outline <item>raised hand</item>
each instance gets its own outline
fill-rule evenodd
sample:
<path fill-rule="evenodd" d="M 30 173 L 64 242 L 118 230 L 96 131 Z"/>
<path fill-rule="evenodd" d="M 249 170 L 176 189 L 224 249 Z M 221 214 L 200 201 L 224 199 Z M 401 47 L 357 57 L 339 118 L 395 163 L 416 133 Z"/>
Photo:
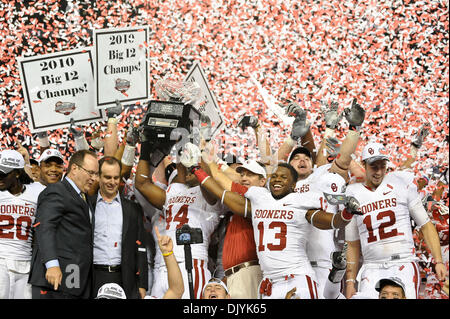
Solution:
<path fill-rule="evenodd" d="M 325 121 L 326 125 L 326 127 L 334 130 L 345 114 L 343 112 L 339 113 L 338 112 L 338 108 L 339 104 L 336 102 L 332 102 L 329 108 L 325 107 L 326 106 L 322 107 L 322 111 L 324 114 Z"/>
<path fill-rule="evenodd" d="M 243 130 L 244 130 L 248 127 L 253 127 L 251 128 L 256 129 L 258 126 L 258 118 L 254 116 L 250 115 L 244 115 L 240 120 L 238 124 L 238 128 L 239 127 Z"/>
<path fill-rule="evenodd" d="M 123 109 L 121 102 L 117 99 L 115 101 L 116 105 L 108 108 L 107 107 L 106 111 L 108 118 L 115 118 L 121 114 Z"/>
<path fill-rule="evenodd" d="M 340 150 L 340 143 L 338 139 L 334 137 L 327 137 L 325 143 L 326 148 L 329 155 L 329 156 L 334 157 L 336 157 Z"/>
<path fill-rule="evenodd" d="M 73 137 L 80 137 L 84 135 L 84 131 L 83 131 L 82 127 L 76 125 L 73 118 L 71 118 L 70 121 L 71 125 L 70 123 L 69 131 L 75 136 Z"/>
<path fill-rule="evenodd" d="M 292 135 L 290 135 L 293 140 L 297 141 L 302 137 L 306 135 L 310 128 L 310 124 L 306 120 L 306 111 L 303 111 L 300 115 L 296 116 L 296 117 L 292 125 L 291 134 Z"/>
<path fill-rule="evenodd" d="M 159 247 L 163 255 L 171 252 L 173 251 L 173 242 L 170 236 L 165 235 L 161 236 L 159 232 L 159 230 L 157 226 L 154 227 L 155 232 Z"/>
<path fill-rule="evenodd" d="M 126 143 L 131 146 L 135 147 L 136 145 L 140 140 L 140 132 L 138 127 L 133 127 L 132 130 L 128 131 L 126 137 Z"/>
<path fill-rule="evenodd" d="M 363 213 L 359 210 L 360 206 L 360 204 L 358 200 L 355 197 L 351 196 L 347 196 L 346 201 L 346 203 L 344 204 L 347 211 L 348 212 L 354 215 L 363 215 Z"/>
<path fill-rule="evenodd" d="M 429 128 L 430 128 L 429 124 L 424 124 L 416 135 L 414 141 L 413 139 L 412 145 L 418 149 L 421 147 L 426 136 L 428 136 L 429 132 Z"/>
<path fill-rule="evenodd" d="M 344 109 L 344 114 L 351 128 L 352 127 L 353 127 L 357 130 L 359 130 L 364 120 L 365 116 L 365 110 L 358 104 L 356 99 L 354 99 L 352 103 L 352 107 Z"/>
<path fill-rule="evenodd" d="M 298 105 L 298 104 L 294 102 L 290 102 L 285 106 L 286 110 L 285 111 L 288 116 L 298 117 L 304 113 L 306 114 L 306 110 L 305 110 Z"/>

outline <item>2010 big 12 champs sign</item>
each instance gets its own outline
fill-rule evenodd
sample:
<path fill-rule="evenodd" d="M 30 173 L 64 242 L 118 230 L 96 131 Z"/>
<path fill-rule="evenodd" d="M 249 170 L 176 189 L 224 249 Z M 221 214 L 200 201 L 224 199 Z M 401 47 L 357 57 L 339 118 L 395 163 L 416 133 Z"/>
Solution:
<path fill-rule="evenodd" d="M 102 109 L 115 105 L 116 100 L 129 103 L 148 100 L 149 96 L 149 72 L 146 46 L 148 42 L 149 32 L 148 27 L 136 26 L 138 27 L 100 29 L 94 31 L 95 63 L 95 68 L 96 102 L 97 108 Z"/>
<path fill-rule="evenodd" d="M 104 112 L 95 108 L 95 100 L 92 53 L 90 48 L 77 49 L 37 56 L 25 57 L 18 58 L 21 82 L 24 94 L 25 105 L 29 116 L 30 129 L 31 133 L 66 127 L 70 126 L 70 119 L 73 118 L 76 124 L 86 124 L 106 119 Z"/>

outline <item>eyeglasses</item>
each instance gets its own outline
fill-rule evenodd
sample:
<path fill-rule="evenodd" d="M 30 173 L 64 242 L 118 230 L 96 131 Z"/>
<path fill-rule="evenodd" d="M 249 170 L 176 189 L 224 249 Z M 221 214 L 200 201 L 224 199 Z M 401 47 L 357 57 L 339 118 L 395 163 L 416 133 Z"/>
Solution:
<path fill-rule="evenodd" d="M 83 167 L 80 165 L 76 164 L 77 166 L 81 168 L 91 176 L 93 176 L 98 177 L 99 175 L 99 173 L 94 171 L 88 170 Z"/>

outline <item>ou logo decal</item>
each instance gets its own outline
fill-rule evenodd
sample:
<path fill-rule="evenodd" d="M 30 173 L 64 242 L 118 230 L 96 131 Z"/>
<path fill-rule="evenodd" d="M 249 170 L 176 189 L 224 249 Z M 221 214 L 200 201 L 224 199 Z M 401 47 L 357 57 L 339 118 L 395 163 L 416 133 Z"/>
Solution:
<path fill-rule="evenodd" d="M 331 188 L 333 192 L 337 192 L 338 188 L 336 184 L 334 183 L 332 183 L 331 186 Z"/>
<path fill-rule="evenodd" d="M 368 151 L 369 154 L 372 155 L 374 154 L 374 150 L 371 148 L 369 148 Z"/>

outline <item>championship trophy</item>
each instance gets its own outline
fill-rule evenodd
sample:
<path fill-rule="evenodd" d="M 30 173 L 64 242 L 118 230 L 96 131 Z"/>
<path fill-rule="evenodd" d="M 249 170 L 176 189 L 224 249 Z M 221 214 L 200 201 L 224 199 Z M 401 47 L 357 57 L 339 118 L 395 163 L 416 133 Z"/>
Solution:
<path fill-rule="evenodd" d="M 188 142 L 194 129 L 200 121 L 201 115 L 194 106 L 202 100 L 202 94 L 200 86 L 195 82 L 179 82 L 167 80 L 161 80 L 156 83 L 156 89 L 159 100 L 151 100 L 148 104 L 146 112 L 141 123 L 142 143 L 148 143 L 151 151 L 148 159 L 151 165 L 155 167 L 162 161 L 164 157 L 170 154 L 172 149 L 176 143 L 180 150 L 185 145 L 178 145 Z"/>

